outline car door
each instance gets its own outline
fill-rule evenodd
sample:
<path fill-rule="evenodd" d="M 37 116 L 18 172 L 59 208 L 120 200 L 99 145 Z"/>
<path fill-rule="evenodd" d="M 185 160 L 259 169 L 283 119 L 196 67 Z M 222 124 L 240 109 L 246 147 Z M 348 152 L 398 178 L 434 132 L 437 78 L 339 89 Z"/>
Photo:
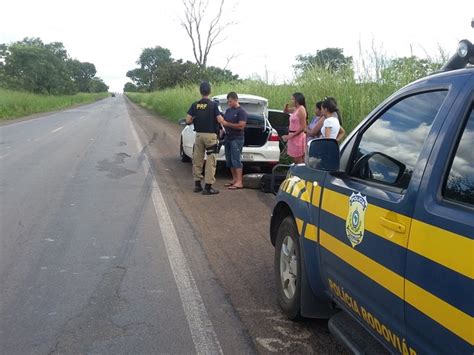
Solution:
<path fill-rule="evenodd" d="M 443 133 L 436 142 L 428 164 L 428 170 L 423 178 L 414 214 L 408 247 L 406 279 L 406 306 L 407 340 L 412 344 L 428 353 L 472 354 L 474 338 L 474 286 L 472 280 L 474 276 L 473 260 L 474 214 L 474 81 L 470 81 L 454 105 L 451 113 L 443 128 Z"/>
<path fill-rule="evenodd" d="M 195 136 L 196 134 L 194 130 L 194 126 L 195 125 L 192 124 L 185 126 L 181 134 L 182 136 L 183 148 L 185 152 L 185 153 L 188 157 L 192 157 L 193 155 L 193 149 L 195 140 Z"/>
<path fill-rule="evenodd" d="M 268 112 L 268 119 L 272 127 L 273 128 L 278 132 L 279 136 L 282 136 L 288 134 L 289 120 L 289 114 L 282 111 L 281 110 L 269 109 Z"/>
<path fill-rule="evenodd" d="M 430 132 L 437 116 L 445 112 L 440 110 L 443 106 L 448 89 L 422 90 L 412 89 L 386 103 L 350 137 L 341 155 L 341 167 L 344 173 L 330 174 L 325 181 L 321 200 L 320 231 L 321 260 L 329 288 L 336 299 L 377 337 L 388 346 L 402 352 L 403 348 L 406 335 L 404 309 L 404 280 L 408 239 L 415 200 L 430 148 Z"/>

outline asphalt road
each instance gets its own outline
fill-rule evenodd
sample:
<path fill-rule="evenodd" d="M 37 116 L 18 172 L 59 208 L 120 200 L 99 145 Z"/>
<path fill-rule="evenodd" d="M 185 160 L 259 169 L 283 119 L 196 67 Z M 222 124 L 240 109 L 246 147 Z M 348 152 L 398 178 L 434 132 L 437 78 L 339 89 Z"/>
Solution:
<path fill-rule="evenodd" d="M 198 243 L 194 243 L 193 258 L 186 258 L 176 233 L 193 239 L 193 235 L 184 218 L 174 215 L 175 229 L 148 161 L 145 150 L 138 141 L 122 98 L 116 98 L 42 117 L 0 127 L 0 214 L 1 218 L 0 277 L 0 354 L 99 353 L 103 354 L 148 353 L 188 353 L 251 352 L 253 346 L 227 299 L 224 290 L 216 283 Z"/>
<path fill-rule="evenodd" d="M 254 190 L 228 191 L 222 185 L 230 179 L 226 171 L 218 173 L 216 187 L 222 190 L 216 197 L 192 193 L 191 165 L 178 160 L 180 126 L 153 115 L 118 96 L 92 104 L 0 127 L 0 354 L 99 353 L 104 354 L 141 353 L 341 353 L 346 352 L 329 333 L 325 321 L 290 322 L 283 317 L 275 301 L 273 248 L 267 235 L 273 196 Z"/>

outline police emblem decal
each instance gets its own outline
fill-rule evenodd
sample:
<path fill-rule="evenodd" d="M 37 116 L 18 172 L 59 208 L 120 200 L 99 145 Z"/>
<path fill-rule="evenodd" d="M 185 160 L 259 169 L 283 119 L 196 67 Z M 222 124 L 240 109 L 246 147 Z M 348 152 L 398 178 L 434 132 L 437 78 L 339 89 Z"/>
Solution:
<path fill-rule="evenodd" d="M 360 193 L 352 193 L 349 199 L 349 209 L 346 221 L 346 234 L 353 248 L 357 245 L 361 243 L 364 235 L 364 228 L 365 212 L 368 205 L 366 197 L 361 195 Z"/>

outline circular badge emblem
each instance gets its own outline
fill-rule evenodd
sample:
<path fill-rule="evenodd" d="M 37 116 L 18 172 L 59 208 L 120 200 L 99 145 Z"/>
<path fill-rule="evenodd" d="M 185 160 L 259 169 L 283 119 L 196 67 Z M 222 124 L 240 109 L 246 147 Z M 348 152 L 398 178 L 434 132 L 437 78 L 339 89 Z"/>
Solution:
<path fill-rule="evenodd" d="M 365 196 L 363 196 L 359 193 L 352 193 L 349 199 L 349 209 L 346 221 L 346 234 L 352 246 L 354 247 L 362 242 L 364 234 L 364 226 L 365 212 L 367 208 L 367 201 Z"/>

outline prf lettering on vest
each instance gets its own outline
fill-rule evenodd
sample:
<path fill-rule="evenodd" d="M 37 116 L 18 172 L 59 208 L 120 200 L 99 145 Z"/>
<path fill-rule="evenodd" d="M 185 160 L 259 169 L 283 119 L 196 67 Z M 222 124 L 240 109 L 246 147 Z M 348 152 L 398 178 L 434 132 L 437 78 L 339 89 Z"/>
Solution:
<path fill-rule="evenodd" d="M 207 104 L 197 104 L 196 108 L 200 110 L 205 110 L 207 108 Z"/>
<path fill-rule="evenodd" d="M 401 354 L 406 355 L 416 355 L 416 351 L 414 349 L 407 345 L 406 341 L 403 337 L 402 339 L 384 324 L 362 306 L 358 304 L 356 300 L 339 285 L 330 279 L 328 279 L 330 288 L 333 294 L 341 300 L 356 314 L 361 318 L 373 329 L 378 333 Z"/>

